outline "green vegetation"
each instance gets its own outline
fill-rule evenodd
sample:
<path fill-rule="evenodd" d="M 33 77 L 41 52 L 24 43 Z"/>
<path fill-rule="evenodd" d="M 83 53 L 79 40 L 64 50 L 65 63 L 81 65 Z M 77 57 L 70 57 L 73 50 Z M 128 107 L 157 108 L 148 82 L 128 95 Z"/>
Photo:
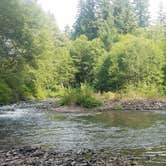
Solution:
<path fill-rule="evenodd" d="M 102 101 L 96 98 L 95 95 L 94 91 L 89 85 L 85 84 L 81 84 L 81 87 L 80 88 L 70 89 L 70 88 L 66 90 L 65 94 L 64 95 L 61 100 L 61 104 L 64 105 L 76 106 L 75 105 L 81 106 L 87 108 L 91 108 L 95 107 L 100 106 L 103 104 Z"/>
<path fill-rule="evenodd" d="M 5 104 L 21 100 L 34 99 L 43 99 L 49 97 L 62 97 L 62 104 L 77 105 L 89 108 L 101 105 L 101 101 L 95 97 L 94 91 L 102 93 L 106 98 L 119 98 L 124 97 L 135 98 L 144 97 L 153 98 L 160 97 L 164 98 L 166 95 L 166 13 L 160 4 L 158 18 L 154 25 L 150 25 L 150 16 L 148 11 L 149 5 L 148 0 L 111 0 L 94 0 L 80 0 L 76 21 L 71 31 L 67 26 L 64 33 L 60 32 L 53 16 L 43 11 L 38 4 L 36 0 L 1 0 L 0 3 L 0 96 L 0 104 Z"/>
<path fill-rule="evenodd" d="M 97 86 L 99 90 L 108 91 L 115 91 L 123 89 L 128 86 L 132 85 L 135 87 L 140 87 L 140 84 L 145 84 L 150 86 L 155 85 L 160 85 L 163 81 L 163 72 L 162 70 L 164 66 L 164 56 L 162 51 L 158 45 L 154 42 L 151 40 L 147 39 L 143 37 L 137 37 L 130 35 L 124 35 L 126 36 L 119 37 L 119 41 L 115 43 L 110 53 L 103 59 L 103 63 L 101 63 L 101 67 L 99 67 L 99 70 L 97 75 L 98 79 Z"/>

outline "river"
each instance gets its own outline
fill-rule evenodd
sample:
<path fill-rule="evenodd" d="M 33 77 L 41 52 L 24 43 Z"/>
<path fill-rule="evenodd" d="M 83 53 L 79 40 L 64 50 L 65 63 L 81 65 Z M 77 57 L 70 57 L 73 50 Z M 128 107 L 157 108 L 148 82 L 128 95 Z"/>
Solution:
<path fill-rule="evenodd" d="M 156 164 L 158 160 L 166 164 L 166 111 L 141 112 L 135 111 L 112 111 L 96 113 L 58 113 L 50 111 L 42 111 L 31 108 L 33 107 L 22 108 L 16 107 L 10 106 L 0 107 L 0 149 L 9 149 L 14 147 L 27 145 L 40 146 L 44 148 L 51 148 L 61 152 L 64 152 L 70 150 L 75 151 L 79 151 L 82 149 L 91 149 L 96 150 L 103 149 L 108 149 L 116 151 L 119 150 L 128 151 L 130 150 L 141 155 L 157 156 L 161 157 L 156 159 Z"/>

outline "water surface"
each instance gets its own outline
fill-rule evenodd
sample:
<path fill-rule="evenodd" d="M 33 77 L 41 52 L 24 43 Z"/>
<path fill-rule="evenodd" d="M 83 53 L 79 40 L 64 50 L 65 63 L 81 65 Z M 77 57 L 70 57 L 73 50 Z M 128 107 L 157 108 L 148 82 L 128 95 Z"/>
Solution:
<path fill-rule="evenodd" d="M 100 113 L 57 113 L 49 111 L 38 111 L 32 108 L 23 108 L 25 109 L 18 108 L 14 109 L 9 107 L 0 108 L 0 149 L 9 149 L 15 147 L 27 145 L 41 146 L 44 148 L 49 148 L 64 152 L 70 150 L 76 151 L 76 152 L 86 148 L 95 150 L 106 149 L 114 150 L 115 151 L 121 149 L 129 151 L 136 154 L 138 156 L 143 153 L 154 157 L 157 153 L 162 153 L 162 159 L 157 159 L 148 165 L 162 165 L 161 160 L 166 165 L 166 111 L 148 112 L 124 111 L 126 112 L 118 111 L 112 111 Z"/>

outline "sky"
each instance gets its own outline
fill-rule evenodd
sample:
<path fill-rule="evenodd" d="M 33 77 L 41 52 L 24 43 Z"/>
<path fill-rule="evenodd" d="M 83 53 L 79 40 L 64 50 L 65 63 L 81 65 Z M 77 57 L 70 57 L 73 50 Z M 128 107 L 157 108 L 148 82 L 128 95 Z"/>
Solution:
<path fill-rule="evenodd" d="M 68 25 L 71 27 L 75 21 L 77 11 L 78 1 L 79 0 L 38 0 L 39 3 L 45 11 L 49 11 L 50 13 L 54 14 L 55 17 L 58 25 L 61 30 L 63 31 L 65 26 Z M 160 1 L 162 1 L 165 9 L 166 9 L 166 0 L 150 0 L 150 10 L 151 14 L 153 17 L 154 18 L 156 17 L 159 6 Z"/>

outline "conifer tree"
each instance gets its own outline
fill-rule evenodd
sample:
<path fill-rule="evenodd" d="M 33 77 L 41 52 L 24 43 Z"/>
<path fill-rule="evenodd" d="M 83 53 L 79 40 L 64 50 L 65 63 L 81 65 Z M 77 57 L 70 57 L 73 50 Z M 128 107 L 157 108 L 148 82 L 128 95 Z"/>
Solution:
<path fill-rule="evenodd" d="M 137 25 L 140 27 L 147 27 L 149 24 L 150 13 L 149 12 L 149 0 L 133 0 L 133 5 L 134 9 L 135 17 L 137 21 Z"/>
<path fill-rule="evenodd" d="M 106 50 L 110 50 L 110 49 L 112 45 L 113 40 L 116 33 L 116 31 L 114 25 L 114 19 L 112 13 L 112 7 L 110 1 L 111 0 L 96 0 L 96 13 L 98 20 L 98 37 L 100 37 L 103 42 L 105 46 Z"/>
<path fill-rule="evenodd" d="M 75 38 L 80 36 L 81 35 L 86 35 L 90 40 L 96 38 L 97 36 L 97 28 L 96 24 L 95 7 L 95 0 L 90 0 L 84 1 L 86 0 L 80 0 L 79 3 L 78 14 L 74 27 L 75 30 L 73 36 Z"/>
<path fill-rule="evenodd" d="M 131 4 L 129 0 L 113 0 L 113 9 L 114 23 L 118 33 L 122 34 L 126 34 L 132 32 L 132 31 L 136 26 L 136 25 L 133 12 Z"/>

